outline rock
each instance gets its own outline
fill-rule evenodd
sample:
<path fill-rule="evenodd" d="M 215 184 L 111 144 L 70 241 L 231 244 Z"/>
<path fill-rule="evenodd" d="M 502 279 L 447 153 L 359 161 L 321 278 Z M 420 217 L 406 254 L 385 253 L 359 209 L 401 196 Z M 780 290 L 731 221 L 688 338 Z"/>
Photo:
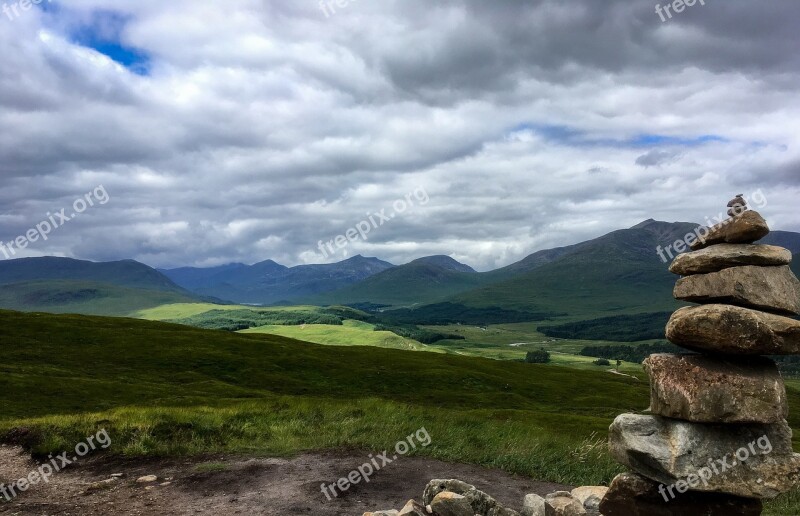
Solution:
<path fill-rule="evenodd" d="M 752 243 L 766 236 L 769 232 L 769 228 L 766 222 L 758 212 L 754 211 L 745 211 L 740 215 L 729 218 L 716 225 L 706 229 L 705 235 L 699 238 L 690 244 L 691 250 L 697 250 L 702 249 L 711 245 L 723 243 Z"/>
<path fill-rule="evenodd" d="M 117 478 L 112 477 L 108 479 L 92 483 L 88 485 L 84 492 L 86 494 L 104 490 L 113 487 L 117 482 Z"/>
<path fill-rule="evenodd" d="M 403 508 L 398 514 L 398 516 L 429 516 L 425 506 L 419 503 L 414 500 L 409 500 Z"/>
<path fill-rule="evenodd" d="M 674 491 L 676 496 L 672 498 L 665 490 L 666 486 L 662 486 L 663 496 L 659 490 L 659 484 L 634 473 L 623 473 L 614 478 L 609 489 L 600 504 L 600 511 L 605 516 L 728 516 L 732 515 L 749 516 L 759 516 L 763 508 L 761 500 L 736 497 L 712 493 L 701 493 L 690 491 L 681 494 Z"/>
<path fill-rule="evenodd" d="M 746 265 L 761 266 L 774 266 L 789 265 L 792 260 L 792 253 L 787 249 L 777 246 L 758 244 L 718 244 L 707 248 L 678 255 L 670 265 L 669 269 L 672 273 L 683 276 L 713 272 L 717 272 L 726 268 Z"/>
<path fill-rule="evenodd" d="M 523 503 L 523 508 L 521 514 L 523 516 L 545 516 L 545 499 L 537 494 L 529 494 L 525 496 Z"/>
<path fill-rule="evenodd" d="M 545 498 L 545 516 L 586 516 L 587 512 L 579 501 L 572 497 L 571 493 L 566 491 L 561 491 L 549 494 Z"/>
<path fill-rule="evenodd" d="M 700 303 L 725 303 L 791 315 L 800 314 L 800 282 L 787 265 L 770 267 L 744 266 L 728 268 L 717 272 L 687 276 L 678 280 L 674 289 L 674 295 L 676 299 Z"/>
<path fill-rule="evenodd" d="M 149 483 L 156 482 L 159 478 L 155 475 L 146 475 L 148 476 L 143 476 L 138 478 L 136 481 L 138 483 Z"/>
<path fill-rule="evenodd" d="M 785 317 L 766 313 L 750 309 L 726 305 L 712 304 L 700 306 L 681 308 L 673 314 L 666 328 L 666 336 L 671 342 L 689 349 L 704 352 L 749 355 L 785 355 L 800 354 L 800 321 Z"/>
<path fill-rule="evenodd" d="M 387 510 L 385 511 L 369 512 L 365 512 L 362 516 L 399 516 L 399 515 L 398 511 L 394 510 Z"/>
<path fill-rule="evenodd" d="M 691 354 L 653 354 L 642 363 L 650 378 L 651 394 L 650 412 L 662 416 L 700 423 L 779 423 L 788 417 L 788 407 L 784 383 L 776 365 L 772 360 L 760 357 L 736 358 L 713 357 Z"/>
<path fill-rule="evenodd" d="M 432 509 L 437 516 L 473 516 L 474 512 L 469 502 L 464 496 L 454 493 L 445 491 L 436 495 L 430 505 Z"/>
<path fill-rule="evenodd" d="M 735 198 L 728 202 L 727 206 L 728 208 L 727 213 L 729 217 L 732 217 L 740 215 L 747 210 L 747 203 L 742 194 L 738 194 Z"/>
<path fill-rule="evenodd" d="M 576 488 L 571 491 L 572 496 L 581 503 L 589 516 L 600 516 L 599 505 L 609 488 L 602 486 L 585 486 Z"/>
<path fill-rule="evenodd" d="M 611 424 L 609 441 L 611 455 L 618 461 L 650 479 L 672 486 L 704 492 L 716 492 L 751 498 L 772 498 L 793 489 L 800 478 L 800 455 L 792 452 L 791 430 L 785 421 L 777 424 L 723 425 L 699 424 L 656 416 L 628 414 L 622 414 Z"/>
<path fill-rule="evenodd" d="M 495 499 L 471 485 L 459 480 L 452 479 L 448 480 L 438 479 L 434 479 L 429 482 L 424 491 L 423 496 L 423 504 L 430 505 L 437 494 L 444 492 L 452 492 L 464 496 L 469 502 L 475 514 L 483 516 L 495 516 L 496 510 L 504 509 Z"/>

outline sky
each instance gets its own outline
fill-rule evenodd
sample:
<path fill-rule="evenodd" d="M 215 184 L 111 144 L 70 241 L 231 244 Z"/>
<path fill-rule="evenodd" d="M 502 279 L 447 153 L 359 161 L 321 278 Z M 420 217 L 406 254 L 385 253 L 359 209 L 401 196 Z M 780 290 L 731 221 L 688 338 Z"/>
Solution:
<path fill-rule="evenodd" d="M 155 267 L 206 266 L 271 259 L 286 265 L 335 262 L 361 253 L 399 264 L 425 255 L 444 254 L 484 271 L 518 261 L 534 251 L 579 242 L 649 219 L 702 222 L 717 216 L 736 193 L 763 197 L 761 212 L 773 228 L 800 232 L 800 1 L 707 0 L 666 16 L 656 13 L 653 0 L 550 0 L 487 2 L 482 0 L 171 0 L 47 0 L 27 10 L 13 0 L 0 0 L 0 242 L 18 241 L 13 257 L 52 255 L 102 261 L 132 258 Z"/>

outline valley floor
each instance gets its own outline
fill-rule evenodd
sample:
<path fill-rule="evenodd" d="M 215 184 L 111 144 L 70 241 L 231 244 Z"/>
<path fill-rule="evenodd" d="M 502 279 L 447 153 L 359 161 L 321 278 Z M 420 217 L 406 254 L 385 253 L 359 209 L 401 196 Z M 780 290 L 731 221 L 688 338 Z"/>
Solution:
<path fill-rule="evenodd" d="M 321 483 L 330 484 L 364 463 L 370 457 L 367 451 L 307 453 L 290 459 L 251 459 L 240 457 L 212 457 L 168 460 L 107 458 L 89 461 L 53 476 L 48 484 L 36 486 L 12 502 L 0 501 L 0 514 L 29 515 L 190 515 L 247 514 L 277 516 L 305 515 L 326 516 L 360 515 L 366 511 L 402 507 L 411 497 L 419 500 L 427 482 L 434 478 L 459 478 L 474 484 L 509 506 L 519 508 L 525 494 L 534 492 L 543 495 L 566 487 L 557 484 L 537 482 L 497 470 L 418 457 L 403 457 L 373 475 L 370 482 L 356 485 L 339 497 L 329 500 L 321 493 Z M 21 449 L 4 446 L 0 448 L 0 480 L 21 478 L 37 467 Z M 92 491 L 89 485 L 109 478 L 114 473 L 123 473 L 124 477 L 107 488 Z M 147 484 L 136 483 L 136 479 L 146 475 L 157 475 L 158 481 Z"/>

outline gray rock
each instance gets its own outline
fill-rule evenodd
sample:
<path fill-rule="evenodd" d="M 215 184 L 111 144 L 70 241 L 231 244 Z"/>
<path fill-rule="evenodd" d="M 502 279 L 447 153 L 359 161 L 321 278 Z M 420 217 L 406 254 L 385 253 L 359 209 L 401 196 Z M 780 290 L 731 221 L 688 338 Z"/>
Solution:
<path fill-rule="evenodd" d="M 584 486 L 576 488 L 571 491 L 572 496 L 581 503 L 589 516 L 600 516 L 599 504 L 609 489 L 603 486 Z"/>
<path fill-rule="evenodd" d="M 690 491 L 682 494 L 676 493 L 676 497 L 671 498 L 662 485 L 635 473 L 623 473 L 614 478 L 609 489 L 600 504 L 600 512 L 605 516 L 759 516 L 763 508 L 762 502 L 758 500 L 714 493 L 701 493 Z"/>
<path fill-rule="evenodd" d="M 751 498 L 772 498 L 793 489 L 800 479 L 800 455 L 792 452 L 791 430 L 786 422 L 768 425 L 759 424 L 741 425 L 714 425 L 694 423 L 655 416 L 624 414 L 617 417 L 610 428 L 610 452 L 616 460 L 650 479 L 675 487 L 704 492 L 716 492 Z"/>
<path fill-rule="evenodd" d="M 562 491 L 549 494 L 545 497 L 545 516 L 586 516 L 587 513 L 582 504 L 572 496 L 570 492 Z"/>
<path fill-rule="evenodd" d="M 521 514 L 523 516 L 545 516 L 545 499 L 537 494 L 529 494 L 525 496 L 523 503 L 523 508 Z"/>
<path fill-rule="evenodd" d="M 674 295 L 676 299 L 700 303 L 725 303 L 791 315 L 800 314 L 800 282 L 786 265 L 772 267 L 744 266 L 728 268 L 721 271 L 684 277 L 678 280 L 674 289 Z"/>
<path fill-rule="evenodd" d="M 754 211 L 745 211 L 740 215 L 729 218 L 714 226 L 707 228 L 705 235 L 690 244 L 691 250 L 697 250 L 702 249 L 711 245 L 723 243 L 751 243 L 759 240 L 769 234 L 769 228 L 766 222 L 758 212 Z"/>
<path fill-rule="evenodd" d="M 399 515 L 398 511 L 394 510 L 387 510 L 385 511 L 369 512 L 365 512 L 362 516 L 399 516 Z"/>
<path fill-rule="evenodd" d="M 437 516 L 475 516 L 469 501 L 464 496 L 450 492 L 441 492 L 435 496 L 430 505 L 432 509 Z"/>
<path fill-rule="evenodd" d="M 464 496 L 469 502 L 475 514 L 483 516 L 496 516 L 491 512 L 504 508 L 495 499 L 471 485 L 456 479 L 445 480 L 443 479 L 434 479 L 429 482 L 424 491 L 423 496 L 423 504 L 430 505 L 437 494 L 444 492 L 452 492 Z"/>
<path fill-rule="evenodd" d="M 651 393 L 650 412 L 662 416 L 700 423 L 780 423 L 788 417 L 788 407 L 784 383 L 776 365 L 772 360 L 760 357 L 734 358 L 716 357 L 693 354 L 653 354 L 642 363 L 650 379 Z"/>
<path fill-rule="evenodd" d="M 673 314 L 666 328 L 666 336 L 671 342 L 689 349 L 704 352 L 749 355 L 785 355 L 800 354 L 800 321 L 781 316 L 729 305 L 713 304 L 681 308 Z"/>
<path fill-rule="evenodd" d="M 791 264 L 792 258 L 792 252 L 784 248 L 770 245 L 750 244 L 719 244 L 700 250 L 681 254 L 676 257 L 670 265 L 669 270 L 675 274 L 683 276 L 715 272 L 732 267 L 749 265 L 758 266 L 778 266 Z"/>

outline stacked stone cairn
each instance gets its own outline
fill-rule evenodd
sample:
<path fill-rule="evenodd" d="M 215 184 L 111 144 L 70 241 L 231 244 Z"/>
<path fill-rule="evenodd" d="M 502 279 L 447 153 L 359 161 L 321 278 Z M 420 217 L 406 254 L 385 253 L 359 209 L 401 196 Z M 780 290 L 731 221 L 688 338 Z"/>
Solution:
<path fill-rule="evenodd" d="M 786 316 L 800 314 L 800 283 L 789 267 L 793 255 L 787 250 L 776 246 L 752 244 L 770 233 L 767 224 L 758 212 L 748 210 L 745 200 L 739 195 L 728 204 L 730 218 L 708 229 L 690 244 L 691 251 L 676 257 L 669 269 L 680 277 L 673 291 L 677 299 L 700 304 L 680 309 L 673 314 L 666 329 L 667 339 L 694 354 L 653 354 L 643 362 L 651 383 L 650 414 L 621 414 L 610 427 L 610 450 L 615 459 L 633 471 L 616 476 L 598 509 L 604 516 L 757 515 L 762 513 L 762 502 L 797 487 L 800 476 L 800 454 L 793 453 L 785 387 L 775 363 L 762 355 L 800 355 L 800 321 Z"/>

